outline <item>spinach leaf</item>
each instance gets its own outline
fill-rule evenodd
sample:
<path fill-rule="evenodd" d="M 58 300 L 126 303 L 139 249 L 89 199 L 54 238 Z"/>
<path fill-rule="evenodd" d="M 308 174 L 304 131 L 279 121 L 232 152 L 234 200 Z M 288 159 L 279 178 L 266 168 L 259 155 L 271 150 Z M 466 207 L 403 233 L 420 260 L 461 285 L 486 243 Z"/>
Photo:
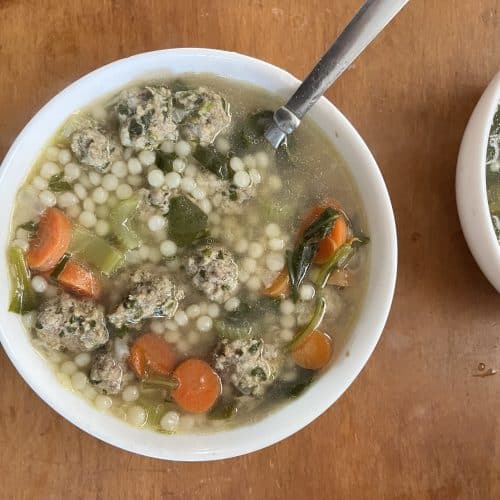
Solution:
<path fill-rule="evenodd" d="M 71 190 L 71 186 L 68 182 L 63 180 L 63 174 L 56 174 L 51 177 L 49 181 L 48 186 L 49 190 L 56 192 L 70 191 Z"/>
<path fill-rule="evenodd" d="M 38 227 L 38 223 L 34 221 L 30 221 L 28 222 L 27 222 L 18 226 L 18 228 L 24 229 L 30 233 L 34 233 L 37 231 Z"/>
<path fill-rule="evenodd" d="M 230 179 L 229 159 L 228 155 L 223 154 L 217 151 L 213 145 L 203 146 L 198 145 L 193 153 L 193 157 L 205 168 L 216 175 L 220 178 L 226 180 Z"/>
<path fill-rule="evenodd" d="M 180 246 L 187 246 L 191 244 L 196 240 L 202 237 L 206 234 L 208 219 L 207 215 L 196 205 L 184 196 L 178 196 L 172 198 L 168 215 L 169 227 L 169 236 L 174 242 Z"/>
<path fill-rule="evenodd" d="M 320 241 L 327 237 L 331 231 L 335 220 L 341 215 L 338 211 L 328 206 L 320 215 L 304 232 L 300 241 L 292 251 L 287 251 L 287 264 L 292 290 L 292 296 L 296 301 L 298 297 L 298 290 L 311 266 L 318 249 Z"/>
<path fill-rule="evenodd" d="M 270 398 L 278 400 L 283 399 L 292 399 L 296 398 L 309 386 L 313 379 L 315 372 L 312 370 L 301 369 L 297 368 L 298 372 L 298 376 L 294 381 L 288 382 L 279 379 L 273 384 L 269 390 L 268 395 Z"/>
<path fill-rule="evenodd" d="M 228 400 L 220 399 L 216 404 L 209 412 L 206 417 L 211 420 L 226 420 L 232 418 L 237 414 L 238 409 L 235 399 Z"/>
<path fill-rule="evenodd" d="M 256 144 L 262 139 L 266 130 L 271 124 L 273 120 L 273 111 L 267 110 L 262 110 L 248 117 L 241 129 L 240 136 L 241 140 L 246 147 Z"/>
<path fill-rule="evenodd" d="M 176 158 L 176 153 L 165 153 L 161 151 L 156 151 L 156 163 L 159 169 L 163 171 L 164 173 L 168 173 L 173 171 L 173 162 Z"/>

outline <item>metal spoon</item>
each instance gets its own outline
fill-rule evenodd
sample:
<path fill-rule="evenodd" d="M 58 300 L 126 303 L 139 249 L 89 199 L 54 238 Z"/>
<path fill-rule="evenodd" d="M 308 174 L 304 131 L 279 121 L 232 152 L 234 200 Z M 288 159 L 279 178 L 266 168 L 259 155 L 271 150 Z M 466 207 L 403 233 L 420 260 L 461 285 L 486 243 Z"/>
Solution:
<path fill-rule="evenodd" d="M 410 0 L 366 0 L 362 7 L 329 49 L 324 55 L 285 105 L 274 111 L 273 122 L 265 132 L 265 137 L 276 150 L 281 144 L 286 144 L 287 136 L 293 132 L 300 124 L 303 117 L 317 101 L 396 15 Z"/>

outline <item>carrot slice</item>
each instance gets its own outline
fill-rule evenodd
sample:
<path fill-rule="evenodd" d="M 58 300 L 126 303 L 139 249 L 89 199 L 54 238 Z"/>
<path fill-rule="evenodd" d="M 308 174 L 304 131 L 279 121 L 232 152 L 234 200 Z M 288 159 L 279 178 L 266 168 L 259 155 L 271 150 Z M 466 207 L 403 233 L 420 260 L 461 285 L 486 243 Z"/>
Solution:
<path fill-rule="evenodd" d="M 178 386 L 171 393 L 171 395 L 178 405 L 184 410 L 191 413 L 203 413 L 209 410 L 215 403 L 221 392 L 221 382 L 219 377 L 209 364 L 199 359 L 191 358 L 183 362 L 174 370 L 173 375 L 178 380 Z"/>
<path fill-rule="evenodd" d="M 270 286 L 264 289 L 263 294 L 272 297 L 277 297 L 285 295 L 289 292 L 289 276 L 287 268 L 283 269 Z"/>
<path fill-rule="evenodd" d="M 306 369 L 317 370 L 323 368 L 331 358 L 333 350 L 332 340 L 327 334 L 319 330 L 314 330 L 309 336 L 292 351 L 292 357 L 296 364 Z"/>
<path fill-rule="evenodd" d="M 38 225 L 38 229 L 36 235 L 30 242 L 30 247 L 27 253 L 27 262 L 30 268 L 39 271 L 47 271 L 55 267 L 66 251 L 69 245 L 71 237 L 71 222 L 67 216 L 60 210 L 56 208 L 48 208 L 43 212 Z"/>
<path fill-rule="evenodd" d="M 130 348 L 130 354 L 128 360 L 129 365 L 140 380 L 151 374 L 166 375 L 170 373 L 174 367 L 176 362 L 176 354 L 172 346 L 161 337 L 152 333 L 146 333 L 137 338 Z"/>
<path fill-rule="evenodd" d="M 336 220 L 328 237 L 321 241 L 319 245 L 318 251 L 315 257 L 314 262 L 318 264 L 322 264 L 326 262 L 340 246 L 347 241 L 349 228 L 346 220 L 343 215 Z M 321 204 L 311 209 L 304 218 L 298 233 L 298 239 L 302 235 L 307 228 L 321 215 L 326 208 L 332 208 L 340 210 L 341 208 L 338 202 L 331 198 L 326 198 Z"/>
<path fill-rule="evenodd" d="M 336 220 L 328 237 L 322 240 L 319 245 L 317 253 L 314 260 L 315 263 L 320 264 L 327 262 L 330 257 L 335 253 L 335 251 L 347 241 L 348 233 L 348 226 L 345 218 L 342 216 Z"/>
<path fill-rule="evenodd" d="M 73 259 L 69 259 L 62 270 L 57 277 L 57 281 L 65 288 L 69 291 L 82 296 L 95 299 L 99 298 L 102 292 L 102 284 L 92 271 L 75 260 Z"/>

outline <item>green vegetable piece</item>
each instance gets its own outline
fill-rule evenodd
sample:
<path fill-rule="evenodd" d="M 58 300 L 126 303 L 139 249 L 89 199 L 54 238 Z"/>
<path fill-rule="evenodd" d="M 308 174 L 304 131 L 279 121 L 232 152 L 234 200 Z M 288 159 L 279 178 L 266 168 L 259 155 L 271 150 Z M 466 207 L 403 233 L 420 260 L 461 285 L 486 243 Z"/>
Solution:
<path fill-rule="evenodd" d="M 110 212 L 110 221 L 112 230 L 122 246 L 128 250 L 136 249 L 141 245 L 142 241 L 135 227 L 135 218 L 140 202 L 139 198 L 133 197 L 117 204 Z"/>
<path fill-rule="evenodd" d="M 156 151 L 156 163 L 159 169 L 163 171 L 164 173 L 168 173 L 173 171 L 173 162 L 177 157 L 175 153 L 165 153 L 161 151 Z"/>
<path fill-rule="evenodd" d="M 66 181 L 63 180 L 63 174 L 56 174 L 51 177 L 49 181 L 48 186 L 49 190 L 53 191 L 54 192 L 59 192 L 70 191 L 72 188 L 71 184 Z"/>
<path fill-rule="evenodd" d="M 241 129 L 241 139 L 247 147 L 258 143 L 263 137 L 265 130 L 272 124 L 273 118 L 273 111 L 267 110 L 263 110 L 248 117 Z"/>
<path fill-rule="evenodd" d="M 110 275 L 119 267 L 122 262 L 124 257 L 123 253 L 104 239 L 100 237 L 80 226 L 75 224 L 73 227 L 73 233 L 69 248 L 69 253 L 87 263 L 93 266 L 99 271 L 106 275 Z"/>
<path fill-rule="evenodd" d="M 321 214 L 304 232 L 301 239 L 292 252 L 287 252 L 287 264 L 292 292 L 292 296 L 296 301 L 298 297 L 298 290 L 306 275 L 311 266 L 318 249 L 319 243 L 330 234 L 335 220 L 340 216 L 340 212 L 328 206 Z"/>
<path fill-rule="evenodd" d="M 30 277 L 30 272 L 26 263 L 23 251 L 18 247 L 9 247 L 7 255 L 11 281 L 11 293 L 9 307 L 9 311 L 21 314 L 25 314 L 35 309 L 39 302 L 38 297 L 32 287 Z"/>
<path fill-rule="evenodd" d="M 177 389 L 178 383 L 177 379 L 172 376 L 167 376 L 162 377 L 152 376 L 144 379 L 142 383 L 143 387 L 148 388 L 161 388 L 169 390 Z"/>
<path fill-rule="evenodd" d="M 183 247 L 191 244 L 196 240 L 202 237 L 206 232 L 208 220 L 207 216 L 199 207 L 182 195 L 172 198 L 168 215 L 169 227 L 168 225 L 169 236 L 176 244 Z"/>
<path fill-rule="evenodd" d="M 220 338 L 226 338 L 230 340 L 234 340 L 249 337 L 252 333 L 252 326 L 249 321 L 242 319 L 241 321 L 233 320 L 229 318 L 225 318 L 227 319 L 215 321 L 214 326 L 217 333 Z"/>
<path fill-rule="evenodd" d="M 295 399 L 310 385 L 314 378 L 315 373 L 314 370 L 298 369 L 299 371 L 297 378 L 293 382 L 288 382 L 281 380 L 276 381 L 271 387 L 268 393 L 268 398 L 277 400 L 282 399 Z"/>
<path fill-rule="evenodd" d="M 216 175 L 220 178 L 226 180 L 230 179 L 229 159 L 228 155 L 223 154 L 217 151 L 213 145 L 203 146 L 198 145 L 193 153 L 193 157 L 205 168 Z"/>
<path fill-rule="evenodd" d="M 61 273 L 65 266 L 69 258 L 69 254 L 65 254 L 61 259 L 52 272 L 51 275 L 52 278 L 57 279 L 60 273 Z"/>
<path fill-rule="evenodd" d="M 37 231 L 38 227 L 38 223 L 34 221 L 30 221 L 28 222 L 27 222 L 18 226 L 18 228 L 24 229 L 30 233 L 34 233 Z"/>
<path fill-rule="evenodd" d="M 186 91 L 190 89 L 190 87 L 188 83 L 182 79 L 178 78 L 179 79 L 176 79 L 171 83 L 169 85 L 170 90 L 175 93 L 175 92 Z"/>
<path fill-rule="evenodd" d="M 238 413 L 238 408 L 235 400 L 226 400 L 220 399 L 207 415 L 207 418 L 211 420 L 227 420 L 233 418 Z"/>
<path fill-rule="evenodd" d="M 336 251 L 330 258 L 321 268 L 315 283 L 320 288 L 324 288 L 327 284 L 330 276 L 334 270 L 346 267 L 349 261 L 353 256 L 359 247 L 368 243 L 369 238 L 363 237 L 355 237 L 350 241 L 339 247 Z"/>
<path fill-rule="evenodd" d="M 312 332 L 318 328 L 322 321 L 324 317 L 326 310 L 326 301 L 323 296 L 319 296 L 316 303 L 315 309 L 313 315 L 311 319 L 298 333 L 290 343 L 288 347 L 290 351 L 292 350 L 304 341 Z"/>

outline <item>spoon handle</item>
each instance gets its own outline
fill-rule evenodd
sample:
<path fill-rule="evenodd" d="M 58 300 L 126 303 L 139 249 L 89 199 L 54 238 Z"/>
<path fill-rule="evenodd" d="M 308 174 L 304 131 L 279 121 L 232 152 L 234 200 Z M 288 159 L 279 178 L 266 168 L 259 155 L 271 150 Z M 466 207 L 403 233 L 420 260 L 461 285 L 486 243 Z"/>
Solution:
<path fill-rule="evenodd" d="M 325 92 L 339 77 L 408 2 L 410 0 L 366 0 L 355 16 L 302 83 L 285 106 L 277 110 L 274 117 L 275 123 L 284 134 L 289 134 L 295 130 L 306 113 Z M 267 138 L 273 143 L 270 137 Z"/>

